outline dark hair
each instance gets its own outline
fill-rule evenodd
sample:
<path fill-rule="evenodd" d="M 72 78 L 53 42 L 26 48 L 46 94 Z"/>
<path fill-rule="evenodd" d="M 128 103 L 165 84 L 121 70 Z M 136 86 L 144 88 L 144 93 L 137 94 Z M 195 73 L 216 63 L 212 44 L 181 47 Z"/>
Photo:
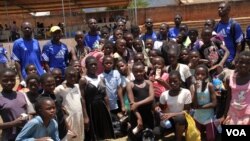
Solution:
<path fill-rule="evenodd" d="M 48 97 L 38 97 L 36 100 L 34 107 L 36 112 L 36 113 L 41 114 L 40 111 L 42 107 L 43 106 L 45 101 L 50 101 L 54 102 L 54 100 L 52 98 Z"/>
<path fill-rule="evenodd" d="M 132 34 L 136 32 L 139 32 L 140 30 L 139 26 L 137 25 L 131 25 L 131 32 Z"/>
<path fill-rule="evenodd" d="M 27 66 L 26 64 L 25 71 L 27 73 L 30 66 L 35 66 L 34 64 L 28 64 Z M 36 68 L 37 67 L 35 67 L 35 68 Z"/>
<path fill-rule="evenodd" d="M 41 75 L 40 80 L 41 84 L 44 84 L 46 80 L 50 77 L 54 78 L 52 74 L 48 73 L 43 73 L 45 74 Z"/>
<path fill-rule="evenodd" d="M 88 63 L 92 60 L 93 60 L 97 61 L 95 57 L 91 56 L 88 56 L 85 61 L 85 65 L 87 68 Z"/>
<path fill-rule="evenodd" d="M 200 57 L 200 52 L 196 50 L 191 50 L 190 52 L 189 50 L 189 55 L 192 53 L 197 53 Z"/>
<path fill-rule="evenodd" d="M 69 66 L 72 66 L 76 63 L 74 62 L 79 62 L 80 66 L 81 65 L 80 61 L 78 59 L 76 60 L 71 60 L 69 64 Z"/>
<path fill-rule="evenodd" d="M 107 59 L 112 59 L 112 61 L 114 61 L 113 57 L 109 56 L 110 55 L 105 55 L 107 56 L 104 56 L 103 60 L 103 64 Z"/>
<path fill-rule="evenodd" d="M 57 71 L 61 73 L 62 73 L 62 70 L 58 68 L 53 68 L 51 72 L 52 72 L 52 74 Z"/>
<path fill-rule="evenodd" d="M 179 71 L 173 70 L 169 73 L 169 77 L 172 76 L 176 75 L 181 82 L 182 82 L 181 76 Z"/>
<path fill-rule="evenodd" d="M 66 68 L 65 71 L 65 78 L 71 71 L 75 71 L 76 73 L 76 69 L 72 66 L 70 66 Z"/>
<path fill-rule="evenodd" d="M 162 55 L 161 51 L 160 51 L 156 49 L 152 49 L 148 52 L 150 53 L 151 51 L 155 51 L 157 55 L 158 56 L 162 56 Z"/>
<path fill-rule="evenodd" d="M 28 75 L 25 82 L 27 83 L 25 84 L 28 84 L 30 80 L 34 79 L 38 82 L 40 83 L 40 77 L 36 74 L 32 74 Z"/>
<path fill-rule="evenodd" d="M 10 72 L 16 75 L 17 74 L 16 71 L 12 70 L 14 69 L 6 68 L 2 68 L 0 72 L 0 78 L 2 78 L 3 74 L 7 72 Z"/>
<path fill-rule="evenodd" d="M 196 70 L 199 68 L 203 68 L 205 71 L 208 78 L 209 76 L 209 71 L 207 66 L 203 64 L 199 64 L 201 65 L 196 66 L 195 71 L 196 74 Z"/>
<path fill-rule="evenodd" d="M 113 50 L 114 48 L 114 43 L 112 41 L 108 40 L 106 40 L 104 44 L 103 48 L 106 48 L 106 46 L 112 46 Z"/>
<path fill-rule="evenodd" d="M 188 31 L 188 35 L 191 35 L 193 33 L 198 36 L 198 30 L 196 29 L 191 29 Z"/>
<path fill-rule="evenodd" d="M 164 65 L 165 63 L 165 62 L 164 58 L 160 56 L 156 56 L 155 59 L 158 58 L 160 59 L 160 62 L 161 60 Z"/>
<path fill-rule="evenodd" d="M 127 65 L 127 62 L 123 59 L 118 59 L 116 65 L 117 65 L 121 62 Z"/>
<path fill-rule="evenodd" d="M 133 69 L 137 66 L 143 66 L 144 69 L 144 64 L 140 62 L 135 62 L 133 65 L 132 69 Z"/>

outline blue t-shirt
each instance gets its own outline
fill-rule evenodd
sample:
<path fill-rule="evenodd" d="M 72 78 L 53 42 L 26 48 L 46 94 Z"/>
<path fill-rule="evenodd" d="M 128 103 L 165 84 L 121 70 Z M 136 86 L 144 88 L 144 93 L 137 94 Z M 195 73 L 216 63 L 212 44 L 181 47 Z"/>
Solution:
<path fill-rule="evenodd" d="M 148 39 L 152 39 L 154 41 L 158 40 L 157 39 L 157 34 L 154 32 L 150 33 L 152 34 L 148 34 L 146 33 L 140 38 L 145 41 Z"/>
<path fill-rule="evenodd" d="M 169 29 L 168 36 L 170 39 L 175 39 L 178 35 L 180 31 L 179 32 L 179 28 L 175 27 L 173 27 Z"/>
<path fill-rule="evenodd" d="M 5 48 L 1 47 L 0 48 L 0 63 L 4 64 L 7 63 L 8 60 L 7 60 L 6 56 L 7 52 Z"/>
<path fill-rule="evenodd" d="M 246 39 L 250 40 L 250 26 L 248 26 L 246 30 Z"/>
<path fill-rule="evenodd" d="M 85 36 L 84 41 L 84 46 L 86 46 L 92 49 L 94 49 L 94 46 L 95 42 L 100 40 L 101 38 L 98 34 L 96 35 L 91 35 L 87 33 Z"/>
<path fill-rule="evenodd" d="M 223 23 L 220 21 L 217 26 L 215 30 L 215 32 L 223 36 L 224 37 L 224 41 L 226 46 L 230 53 L 229 58 L 228 56 L 227 62 L 231 62 L 235 58 L 236 52 L 236 47 L 235 43 L 239 43 L 243 40 L 243 36 L 242 32 L 243 33 L 241 28 L 239 24 L 240 23 L 235 23 L 235 33 L 234 38 L 230 35 L 233 33 L 230 33 L 231 23 L 232 25 L 232 19 L 230 19 L 228 23 Z M 235 39 L 235 41 L 232 40 Z"/>
<path fill-rule="evenodd" d="M 45 72 L 44 71 L 41 64 L 41 52 L 39 44 L 37 40 L 36 39 L 26 40 L 22 39 L 24 38 L 19 38 L 14 42 L 13 49 L 11 57 L 14 61 L 18 61 L 20 63 L 21 67 L 22 76 L 24 79 L 28 76 L 27 75 L 25 71 L 25 67 L 30 64 L 36 65 L 35 66 L 39 75 L 41 75 Z"/>
<path fill-rule="evenodd" d="M 50 69 L 51 70 L 55 68 L 57 68 L 61 69 L 61 70 L 64 75 L 64 71 L 67 65 L 68 61 L 68 56 L 69 54 L 67 46 L 63 43 L 56 44 L 51 41 L 48 41 L 44 46 L 42 52 L 42 60 L 46 62 L 48 62 Z"/>

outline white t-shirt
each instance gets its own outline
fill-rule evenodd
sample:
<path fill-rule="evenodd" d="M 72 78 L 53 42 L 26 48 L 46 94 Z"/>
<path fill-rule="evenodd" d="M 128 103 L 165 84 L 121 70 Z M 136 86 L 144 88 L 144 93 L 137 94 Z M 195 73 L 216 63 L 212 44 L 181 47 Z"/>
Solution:
<path fill-rule="evenodd" d="M 192 102 L 191 93 L 188 89 L 182 88 L 181 89 L 178 95 L 176 96 L 170 96 L 169 94 L 169 90 L 162 93 L 160 97 L 160 104 L 164 105 L 167 104 L 167 111 L 165 112 L 170 113 L 174 112 L 172 113 L 180 112 L 184 110 L 184 105 L 186 104 L 190 104 Z"/>
<path fill-rule="evenodd" d="M 186 79 L 190 77 L 191 75 L 192 77 L 191 71 L 190 73 L 190 69 L 187 65 L 179 63 L 178 64 L 178 68 L 175 70 L 179 71 L 179 72 L 181 76 L 182 81 L 185 82 L 186 82 Z M 167 66 L 166 68 L 168 71 L 169 67 L 169 66 Z"/>

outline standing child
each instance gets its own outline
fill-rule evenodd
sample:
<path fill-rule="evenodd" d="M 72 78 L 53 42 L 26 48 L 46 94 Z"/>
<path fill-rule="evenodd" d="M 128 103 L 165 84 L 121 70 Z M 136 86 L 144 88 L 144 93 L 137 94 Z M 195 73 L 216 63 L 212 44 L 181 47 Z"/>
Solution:
<path fill-rule="evenodd" d="M 63 81 L 63 75 L 61 69 L 57 68 L 54 68 L 51 73 L 53 76 L 55 80 L 56 84 L 56 86 L 59 86 Z"/>
<path fill-rule="evenodd" d="M 1 86 L 3 89 L 0 93 L 0 114 L 3 121 L 4 122 L 0 124 L 0 129 L 2 129 L 2 137 L 1 139 L 5 141 L 14 141 L 16 137 L 21 130 L 22 124 L 23 126 L 26 121 L 26 119 L 22 118 L 21 114 L 26 113 L 27 113 L 26 108 L 27 105 L 24 94 L 14 91 L 13 90 L 14 87 L 16 83 L 16 72 L 15 72 L 11 69 L 10 69 L 4 68 L 6 69 L 1 69 L 0 76 L 0 82 Z"/>
<path fill-rule="evenodd" d="M 45 98 L 39 98 L 36 103 L 35 108 L 37 112 L 38 115 L 32 119 L 26 124 L 22 130 L 18 135 L 16 139 L 16 141 L 30 140 L 43 141 L 51 140 L 56 141 L 60 141 L 58 133 L 58 125 L 56 121 L 54 119 L 56 111 L 56 107 L 54 102 L 51 98 L 47 97 L 43 97 Z"/>
<path fill-rule="evenodd" d="M 84 125 L 83 112 L 81 100 L 81 95 L 79 87 L 79 85 L 75 83 L 77 83 L 77 75 L 76 70 L 72 67 L 67 67 L 65 71 L 65 77 L 66 83 L 64 83 L 55 88 L 55 93 L 56 95 L 60 95 L 63 99 L 63 103 L 62 104 L 65 108 L 66 114 L 67 112 L 66 118 L 67 122 L 72 130 L 77 134 L 77 137 L 73 139 L 69 138 L 68 139 L 68 140 L 77 141 L 83 141 L 84 137 Z"/>
<path fill-rule="evenodd" d="M 2 43 L 0 43 L 0 68 L 6 68 L 7 66 L 8 59 L 7 54 L 7 52 L 5 48 L 4 48 Z"/>
<path fill-rule="evenodd" d="M 209 75 L 208 68 L 204 65 L 198 65 L 195 70 L 195 75 L 196 83 L 192 85 L 191 86 L 190 88 L 193 99 L 193 109 L 195 110 L 194 114 L 194 118 L 196 122 L 196 127 L 200 130 L 201 134 L 205 127 L 207 141 L 215 141 L 215 128 L 213 123 L 214 113 L 214 109 L 216 105 L 217 101 L 216 100 L 216 95 L 213 87 L 213 83 L 207 82 L 208 80 Z"/>
<path fill-rule="evenodd" d="M 154 99 L 154 95 L 152 83 L 149 81 L 144 79 L 145 72 L 143 63 L 138 62 L 133 65 L 133 66 L 132 70 L 135 77 L 135 81 L 128 83 L 127 87 L 127 91 L 131 107 L 131 111 L 132 111 L 130 119 L 131 128 L 129 132 L 130 132 L 129 138 L 133 140 L 142 140 L 142 135 L 140 131 L 141 131 L 147 128 L 153 129 L 154 125 L 154 122 L 152 110 L 152 106 Z M 139 133 L 137 134 L 135 130 L 138 129 Z"/>
<path fill-rule="evenodd" d="M 224 124 L 229 125 L 250 125 L 250 64 L 249 66 L 250 58 L 250 53 L 249 51 L 245 51 L 241 53 L 240 53 L 239 57 L 236 62 L 236 68 L 232 75 L 227 79 L 228 96 L 227 99 L 226 105 L 226 109 L 224 113 L 224 117 L 225 119 Z"/>
<path fill-rule="evenodd" d="M 97 67 L 97 61 L 95 57 L 91 56 L 90 56 L 86 58 L 85 65 L 87 70 L 86 71 L 87 75 L 84 77 L 82 77 L 79 83 L 80 88 L 82 94 L 84 111 L 87 111 L 86 117 L 84 117 L 84 120 L 89 119 L 89 127 L 85 128 L 87 132 L 85 135 L 85 140 L 101 140 L 114 138 L 114 131 L 112 125 L 112 123 L 109 111 L 109 99 L 107 94 L 106 93 L 106 89 L 103 81 L 100 77 L 96 75 Z"/>

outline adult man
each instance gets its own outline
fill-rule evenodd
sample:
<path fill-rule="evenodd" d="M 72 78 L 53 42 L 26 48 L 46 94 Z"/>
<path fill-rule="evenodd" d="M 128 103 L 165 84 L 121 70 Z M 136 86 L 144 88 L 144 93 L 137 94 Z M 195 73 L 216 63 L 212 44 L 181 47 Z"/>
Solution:
<path fill-rule="evenodd" d="M 64 43 L 60 42 L 60 40 L 62 36 L 62 31 L 60 27 L 58 26 L 55 26 L 51 27 L 50 31 L 52 35 L 52 40 L 48 41 L 44 46 L 42 52 L 42 58 L 46 72 L 50 72 L 52 69 L 57 68 L 61 69 L 61 70 L 64 75 L 64 71 L 68 63 L 68 58 L 69 52 L 67 47 Z M 74 55 L 76 54 L 71 54 Z M 73 58 L 75 58 L 74 56 Z"/>
<path fill-rule="evenodd" d="M 220 17 L 221 18 L 219 22 L 215 28 L 215 32 L 221 34 L 224 38 L 225 44 L 228 49 L 230 53 L 229 57 L 227 59 L 226 66 L 230 68 L 234 63 L 239 54 L 242 49 L 241 42 L 243 39 L 243 33 L 239 23 L 238 23 L 229 17 L 230 9 L 231 11 L 231 6 L 226 2 L 222 2 L 224 3 L 220 3 L 218 9 L 218 14 Z M 232 27 L 232 24 L 234 24 L 234 26 Z M 234 28 L 235 29 L 230 29 L 233 28 Z M 234 32 L 231 31 L 234 30 Z M 233 34 L 235 35 L 232 35 Z"/>
<path fill-rule="evenodd" d="M 88 26 L 90 30 L 85 36 L 84 41 L 84 46 L 88 47 L 92 50 L 94 49 L 94 45 L 96 45 L 100 39 L 101 38 L 97 31 L 97 24 L 96 19 L 92 18 L 88 20 Z"/>
<path fill-rule="evenodd" d="M 177 37 L 180 31 L 180 27 L 182 20 L 182 16 L 178 14 L 177 14 L 174 19 L 175 27 L 170 28 L 168 34 L 168 38 L 170 38 L 172 40 L 176 40 Z"/>
<path fill-rule="evenodd" d="M 15 61 L 15 66 L 19 76 L 20 82 L 24 80 L 25 79 L 27 75 L 25 69 L 26 66 L 30 64 L 33 64 L 36 68 L 39 75 L 41 75 L 45 72 L 44 71 L 41 64 L 41 52 L 39 44 L 37 40 L 33 38 L 32 39 L 32 34 L 33 28 L 30 22 L 25 22 L 23 23 L 22 24 L 21 29 L 23 33 L 23 37 L 18 39 L 14 42 L 12 54 L 11 58 Z"/>
<path fill-rule="evenodd" d="M 145 21 L 145 25 L 146 31 L 144 35 L 143 34 L 141 38 L 145 41 L 150 38 L 154 41 L 158 40 L 157 39 L 157 35 L 153 30 L 153 20 L 151 18 L 147 18 Z"/>

